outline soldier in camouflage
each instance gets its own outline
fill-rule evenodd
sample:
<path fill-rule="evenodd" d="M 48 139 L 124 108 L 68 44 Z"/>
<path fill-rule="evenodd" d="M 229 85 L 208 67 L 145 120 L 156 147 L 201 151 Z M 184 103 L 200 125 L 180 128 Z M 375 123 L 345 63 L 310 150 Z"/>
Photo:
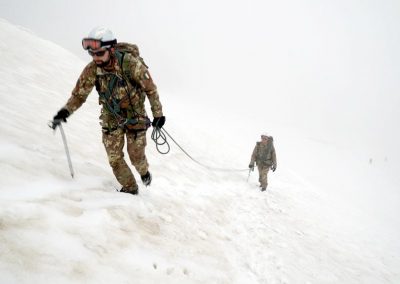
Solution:
<path fill-rule="evenodd" d="M 142 60 L 128 52 L 124 53 L 118 52 L 116 39 L 110 30 L 103 28 L 94 28 L 82 42 L 83 48 L 89 52 L 93 59 L 83 70 L 69 99 L 64 107 L 53 118 L 53 129 L 63 122 L 84 103 L 95 86 L 99 96 L 99 103 L 102 107 L 100 118 L 100 123 L 102 127 L 102 140 L 105 147 L 109 162 L 115 176 L 122 187 L 121 191 L 133 194 L 138 194 L 138 186 L 131 170 L 124 159 L 123 150 L 126 136 L 128 154 L 131 162 L 141 177 L 142 181 L 146 186 L 150 185 L 152 177 L 149 171 L 149 165 L 145 155 L 146 139 L 146 130 L 151 125 L 160 128 L 166 123 L 156 86 L 153 81 L 146 66 Z M 146 96 L 149 100 L 154 118 L 152 124 L 146 114 L 144 103 Z"/>
<path fill-rule="evenodd" d="M 254 170 L 254 162 L 257 165 L 259 173 L 259 179 L 261 191 L 265 191 L 268 185 L 268 179 L 267 177 L 270 167 L 273 172 L 276 170 L 277 166 L 276 154 L 275 149 L 273 143 L 273 137 L 265 133 L 261 134 L 261 141 L 257 142 L 252 154 L 251 159 L 249 166 L 250 169 Z"/>

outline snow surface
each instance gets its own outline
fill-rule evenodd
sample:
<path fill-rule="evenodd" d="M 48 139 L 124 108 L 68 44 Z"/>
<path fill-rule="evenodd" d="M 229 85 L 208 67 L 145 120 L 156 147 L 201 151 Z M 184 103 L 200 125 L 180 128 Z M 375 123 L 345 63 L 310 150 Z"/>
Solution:
<path fill-rule="evenodd" d="M 168 155 L 159 155 L 148 131 L 147 153 L 154 182 L 149 188 L 140 187 L 140 195 L 133 196 L 116 192 L 118 185 L 109 167 L 101 141 L 100 127 L 97 122 L 99 110 L 96 93 L 64 124 L 76 176 L 71 180 L 60 134 L 48 128 L 47 123 L 68 98 L 71 90 L 85 63 L 67 51 L 48 41 L 38 38 L 28 31 L 0 19 L 0 119 L 0 283 L 400 283 L 399 179 L 394 175 L 400 162 L 389 157 L 380 157 L 369 161 L 368 153 L 354 151 L 333 140 L 325 140 L 291 126 L 268 125 L 268 121 L 253 122 L 224 110 L 174 98 L 173 94 L 160 93 L 167 119 L 165 129 L 194 157 L 206 165 L 233 170 L 229 171 L 211 171 L 193 162 L 169 139 L 172 149 Z M 259 191 L 256 171 L 247 182 L 247 166 L 254 145 L 266 128 L 274 137 L 278 160 L 278 170 L 270 175 L 270 186 L 264 194 Z M 229 120 L 236 123 L 215 123 Z"/>

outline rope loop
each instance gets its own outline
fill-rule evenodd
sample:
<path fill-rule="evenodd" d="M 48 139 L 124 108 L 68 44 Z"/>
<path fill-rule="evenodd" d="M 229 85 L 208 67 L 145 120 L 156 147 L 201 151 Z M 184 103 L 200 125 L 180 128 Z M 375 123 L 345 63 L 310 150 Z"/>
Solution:
<path fill-rule="evenodd" d="M 165 154 L 169 153 L 170 149 L 170 145 L 168 144 L 166 136 L 162 129 L 163 128 L 155 127 L 154 127 L 151 135 L 151 139 L 155 142 L 157 151 L 161 154 Z M 159 147 L 166 144 L 167 145 L 167 149 L 165 152 L 161 151 Z"/>

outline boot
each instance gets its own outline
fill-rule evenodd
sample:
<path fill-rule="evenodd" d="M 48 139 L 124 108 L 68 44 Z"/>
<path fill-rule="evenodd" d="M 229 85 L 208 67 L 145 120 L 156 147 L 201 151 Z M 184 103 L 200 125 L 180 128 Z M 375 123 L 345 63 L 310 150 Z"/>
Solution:
<path fill-rule="evenodd" d="M 132 187 L 134 188 L 126 188 L 122 187 L 120 191 L 120 192 L 127 193 L 134 195 L 137 195 L 138 193 L 138 186 L 136 185 L 134 186 Z"/>
<path fill-rule="evenodd" d="M 266 187 L 262 187 L 261 190 L 261 191 L 265 191 L 266 189 Z"/>
<path fill-rule="evenodd" d="M 152 176 L 148 170 L 147 173 L 145 175 L 141 176 L 141 179 L 143 183 L 145 186 L 149 186 L 150 185 L 152 180 Z"/>

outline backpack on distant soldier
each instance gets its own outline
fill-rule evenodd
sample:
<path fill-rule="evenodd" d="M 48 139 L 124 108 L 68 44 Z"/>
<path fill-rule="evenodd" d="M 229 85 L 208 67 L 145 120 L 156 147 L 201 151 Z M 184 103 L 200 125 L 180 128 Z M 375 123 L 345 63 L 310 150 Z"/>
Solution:
<path fill-rule="evenodd" d="M 272 151 L 273 145 L 273 137 L 271 136 L 269 136 L 269 140 L 265 149 L 262 151 L 260 146 L 261 144 L 261 142 L 256 142 L 257 147 L 256 158 L 256 163 L 262 165 L 271 166 L 273 161 L 272 160 L 271 149 Z"/>

